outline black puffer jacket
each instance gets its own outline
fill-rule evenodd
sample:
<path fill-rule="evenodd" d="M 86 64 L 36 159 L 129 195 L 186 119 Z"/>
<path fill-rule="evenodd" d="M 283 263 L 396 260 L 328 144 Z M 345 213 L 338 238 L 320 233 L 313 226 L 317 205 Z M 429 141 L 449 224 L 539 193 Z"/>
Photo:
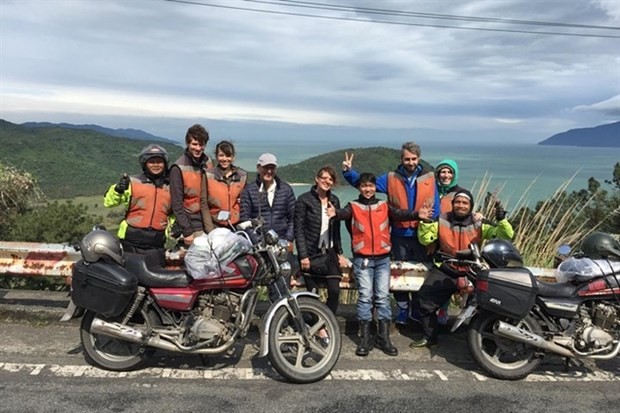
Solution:
<path fill-rule="evenodd" d="M 295 238 L 299 259 L 310 257 L 319 253 L 318 245 L 320 237 L 322 208 L 315 185 L 309 191 L 300 195 L 296 201 L 294 222 Z M 338 254 L 342 254 L 342 248 L 340 234 L 340 221 L 330 220 L 328 229 L 333 246 Z M 330 192 L 328 195 L 329 201 L 336 209 L 340 208 L 339 198 Z"/>

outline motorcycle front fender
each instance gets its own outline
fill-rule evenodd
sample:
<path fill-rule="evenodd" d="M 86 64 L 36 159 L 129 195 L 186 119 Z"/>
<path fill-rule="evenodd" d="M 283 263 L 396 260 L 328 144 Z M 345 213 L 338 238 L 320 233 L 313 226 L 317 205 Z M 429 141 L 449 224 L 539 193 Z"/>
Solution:
<path fill-rule="evenodd" d="M 471 304 L 463 308 L 457 317 L 450 331 L 453 332 L 457 330 L 462 324 L 468 324 L 477 312 L 477 305 Z"/>
<path fill-rule="evenodd" d="M 276 311 L 281 307 L 286 306 L 289 312 L 293 312 L 286 296 L 273 303 L 261 320 L 260 329 L 260 347 L 258 357 L 266 357 L 269 351 L 268 346 L 268 338 L 270 326 Z M 320 295 L 306 291 L 299 291 L 291 294 L 292 298 L 296 300 L 299 296 L 306 296 L 314 298 L 318 300 Z"/>

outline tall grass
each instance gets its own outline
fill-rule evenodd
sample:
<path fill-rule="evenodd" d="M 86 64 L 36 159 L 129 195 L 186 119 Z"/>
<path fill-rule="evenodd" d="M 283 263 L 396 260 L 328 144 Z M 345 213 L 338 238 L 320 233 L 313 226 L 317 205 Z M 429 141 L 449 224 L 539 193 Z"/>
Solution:
<path fill-rule="evenodd" d="M 535 178 L 513 206 L 505 205 L 506 210 L 514 211 L 513 216 L 508 216 L 509 221 L 519 222 L 515 229 L 513 242 L 522 255 L 527 266 L 544 267 L 550 268 L 560 246 L 567 243 L 575 250 L 584 237 L 597 229 L 601 222 L 595 226 L 585 226 L 586 220 L 584 210 L 593 200 L 596 195 L 596 192 L 582 205 L 577 201 L 569 203 L 566 193 L 568 187 L 577 174 L 577 173 L 560 185 L 553 195 L 542 203 L 537 211 L 533 211 L 527 208 L 527 194 L 537 180 Z M 500 199 L 501 188 L 489 192 L 490 176 L 485 174 L 481 181 L 474 184 L 476 199 L 483 200 L 491 192 L 491 199 L 483 207 L 482 213 L 487 217 L 494 217 L 494 199 Z"/>

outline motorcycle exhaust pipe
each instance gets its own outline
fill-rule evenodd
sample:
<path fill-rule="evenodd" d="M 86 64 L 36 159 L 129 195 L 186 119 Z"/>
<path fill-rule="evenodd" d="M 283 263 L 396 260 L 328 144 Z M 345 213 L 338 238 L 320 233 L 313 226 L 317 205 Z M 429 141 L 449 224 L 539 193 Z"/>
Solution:
<path fill-rule="evenodd" d="M 502 337 L 543 349 L 567 357 L 574 357 L 577 356 L 569 350 L 552 342 L 547 341 L 541 336 L 509 324 L 499 320 L 494 327 L 494 333 Z"/>
<path fill-rule="evenodd" d="M 141 344 L 147 346 L 179 353 L 179 348 L 173 344 L 156 337 L 145 338 L 144 333 L 131 327 L 117 323 L 113 323 L 107 322 L 98 318 L 94 318 L 91 324 L 90 332 L 94 334 L 100 334 L 109 336 L 131 342 Z"/>
<path fill-rule="evenodd" d="M 152 336 L 147 338 L 144 333 L 129 326 L 116 323 L 107 322 L 95 317 L 91 323 L 90 332 L 94 334 L 100 334 L 105 335 L 146 346 L 173 352 L 180 352 L 192 354 L 204 354 L 206 355 L 219 354 L 231 347 L 236 341 L 232 339 L 220 347 L 198 349 L 179 346 L 170 341 L 165 340 L 158 336 Z"/>

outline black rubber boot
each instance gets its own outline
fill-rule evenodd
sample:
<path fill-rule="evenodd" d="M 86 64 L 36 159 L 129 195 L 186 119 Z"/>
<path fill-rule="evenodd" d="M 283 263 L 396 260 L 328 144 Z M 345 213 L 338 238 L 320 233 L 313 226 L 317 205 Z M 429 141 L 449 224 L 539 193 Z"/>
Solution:
<path fill-rule="evenodd" d="M 389 337 L 390 321 L 386 320 L 378 320 L 378 332 L 377 336 L 375 340 L 375 346 L 380 349 L 386 354 L 392 356 L 398 356 L 398 350 L 392 344 Z"/>
<path fill-rule="evenodd" d="M 360 321 L 361 340 L 357 347 L 355 354 L 358 356 L 367 356 L 373 347 L 372 341 L 372 336 L 370 330 L 370 321 Z"/>

